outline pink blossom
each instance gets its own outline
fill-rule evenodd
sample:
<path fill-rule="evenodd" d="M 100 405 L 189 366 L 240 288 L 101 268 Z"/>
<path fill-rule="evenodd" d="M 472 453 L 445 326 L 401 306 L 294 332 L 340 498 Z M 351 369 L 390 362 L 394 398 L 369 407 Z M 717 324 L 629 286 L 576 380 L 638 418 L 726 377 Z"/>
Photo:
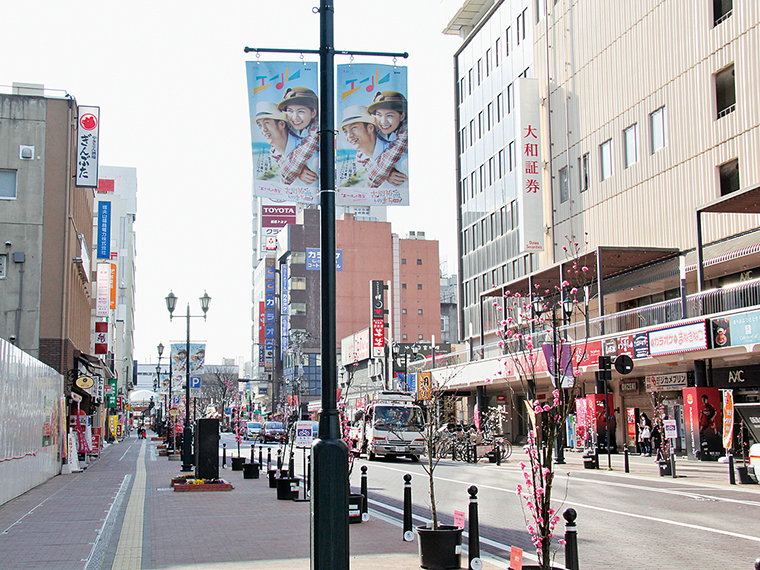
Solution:
<path fill-rule="evenodd" d="M 560 539 L 559 538 L 558 543 L 562 545 L 566 545 L 566 540 L 564 539 Z"/>
<path fill-rule="evenodd" d="M 584 266 L 580 269 L 585 272 L 589 271 L 589 268 L 586 266 Z"/>
<path fill-rule="evenodd" d="M 561 284 L 562 287 L 566 287 L 570 285 L 570 284 L 567 280 L 563 280 Z"/>

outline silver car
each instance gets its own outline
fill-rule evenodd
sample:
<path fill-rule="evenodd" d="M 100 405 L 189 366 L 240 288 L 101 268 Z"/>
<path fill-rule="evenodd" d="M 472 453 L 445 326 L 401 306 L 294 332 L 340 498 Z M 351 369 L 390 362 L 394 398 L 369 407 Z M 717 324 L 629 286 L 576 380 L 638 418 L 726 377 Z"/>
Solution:
<path fill-rule="evenodd" d="M 249 439 L 257 440 L 262 432 L 263 427 L 263 423 L 259 422 L 249 421 L 247 423 L 246 430 L 244 435 L 244 439 L 248 440 Z"/>

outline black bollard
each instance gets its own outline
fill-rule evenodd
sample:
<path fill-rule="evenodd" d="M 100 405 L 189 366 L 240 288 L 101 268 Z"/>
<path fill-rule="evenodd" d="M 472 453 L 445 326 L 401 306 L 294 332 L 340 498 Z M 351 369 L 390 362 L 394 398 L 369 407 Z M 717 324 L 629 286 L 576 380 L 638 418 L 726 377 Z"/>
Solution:
<path fill-rule="evenodd" d="M 728 454 L 729 478 L 729 483 L 732 485 L 736 485 L 734 465 L 734 460 L 732 450 L 728 450 L 727 454 Z"/>
<path fill-rule="evenodd" d="M 629 452 L 628 445 L 624 445 L 624 470 L 625 474 L 630 472 L 629 465 Z"/>
<path fill-rule="evenodd" d="M 495 452 L 496 458 L 496 462 L 497 466 L 501 466 L 501 450 L 500 446 L 496 445 L 494 450 Z"/>
<path fill-rule="evenodd" d="M 755 560 L 754 565 L 755 570 L 760 570 L 760 557 L 759 557 Z"/>
<path fill-rule="evenodd" d="M 577 538 L 576 526 L 575 521 L 577 517 L 577 513 L 573 508 L 569 508 L 564 511 L 563 516 L 566 520 L 565 539 L 565 566 L 567 570 L 579 570 Z"/>
<path fill-rule="evenodd" d="M 267 451 L 267 473 L 270 469 L 271 471 L 271 448 L 268 448 Z"/>
<path fill-rule="evenodd" d="M 291 451 L 289 458 L 289 469 L 288 473 L 291 478 L 295 477 L 294 458 L 294 453 Z"/>
<path fill-rule="evenodd" d="M 259 458 L 259 462 L 260 468 L 263 464 L 263 460 L 262 462 L 263 456 L 262 458 L 263 451 L 263 447 L 260 443 L 259 448 L 259 455 L 258 460 Z"/>
<path fill-rule="evenodd" d="M 676 459 L 675 452 L 672 452 L 670 458 L 671 468 L 672 474 L 672 478 L 677 478 L 676 469 Z"/>
<path fill-rule="evenodd" d="M 255 463 L 254 452 L 255 454 L 255 444 L 251 444 L 251 449 L 250 462 L 251 464 Z"/>
<path fill-rule="evenodd" d="M 282 455 L 282 450 L 281 446 L 278 446 L 277 453 L 277 469 L 279 472 L 282 468 L 282 464 L 283 460 Z"/>
<path fill-rule="evenodd" d="M 414 534 L 412 530 L 412 495 L 411 482 L 412 476 L 409 474 L 405 474 L 403 478 L 404 480 L 404 501 L 403 524 L 403 540 L 409 542 L 414 540 Z"/>
<path fill-rule="evenodd" d="M 365 522 L 369 520 L 368 509 L 368 490 L 367 473 L 367 469 L 368 469 L 366 465 L 361 465 L 361 481 L 360 485 L 361 494 L 363 495 L 361 513 L 362 511 L 362 521 Z"/>
<path fill-rule="evenodd" d="M 480 558 L 479 523 L 478 516 L 477 487 L 473 485 L 468 488 L 468 492 L 470 496 L 469 505 L 469 527 L 468 550 L 468 568 L 482 568 L 482 562 Z"/>
<path fill-rule="evenodd" d="M 222 467 L 225 468 L 226 468 L 226 443 L 223 443 L 223 456 Z"/>
<path fill-rule="evenodd" d="M 311 457 L 309 453 L 308 460 L 307 481 L 307 491 L 310 496 L 310 486 L 311 466 Z"/>

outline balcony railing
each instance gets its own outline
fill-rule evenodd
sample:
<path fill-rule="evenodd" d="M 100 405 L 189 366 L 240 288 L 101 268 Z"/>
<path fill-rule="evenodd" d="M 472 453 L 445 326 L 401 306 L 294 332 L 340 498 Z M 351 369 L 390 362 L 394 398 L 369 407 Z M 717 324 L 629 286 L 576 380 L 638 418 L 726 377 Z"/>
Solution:
<path fill-rule="evenodd" d="M 586 323 L 582 321 L 558 328 L 558 335 L 571 341 L 580 341 L 664 325 L 683 320 L 682 305 L 681 298 L 663 302 L 599 317 L 589 320 L 588 327 L 589 333 L 586 337 Z M 760 309 L 760 278 L 733 286 L 699 293 L 688 296 L 686 302 L 686 319 L 696 319 L 755 307 Z M 436 368 L 470 361 L 470 351 L 466 350 L 453 353 L 436 355 Z M 503 350 L 499 343 L 492 343 L 473 348 L 472 360 L 495 358 L 503 354 Z M 543 331 L 522 336 L 521 342 L 525 342 L 530 337 L 534 346 L 538 347 L 545 342 L 551 342 L 551 332 Z M 432 362 L 429 358 L 423 361 L 416 361 L 408 366 L 409 373 L 432 369 Z"/>

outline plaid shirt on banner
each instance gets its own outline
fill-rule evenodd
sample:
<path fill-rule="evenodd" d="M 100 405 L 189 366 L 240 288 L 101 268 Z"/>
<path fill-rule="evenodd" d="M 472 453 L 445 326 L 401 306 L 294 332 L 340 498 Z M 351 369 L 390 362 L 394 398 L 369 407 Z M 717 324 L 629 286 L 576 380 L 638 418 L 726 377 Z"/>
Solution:
<path fill-rule="evenodd" d="M 397 137 L 374 161 L 370 161 L 368 164 L 362 163 L 367 171 L 368 177 L 369 187 L 376 188 L 385 182 L 399 159 L 408 149 L 408 127 L 406 121 L 400 127 L 397 133 Z"/>
<path fill-rule="evenodd" d="M 280 168 L 282 182 L 286 184 L 292 184 L 300 174 L 305 165 L 312 157 L 319 148 L 319 128 L 316 120 L 309 126 L 309 132 L 299 145 L 287 156 L 281 156 L 278 160 Z"/>

